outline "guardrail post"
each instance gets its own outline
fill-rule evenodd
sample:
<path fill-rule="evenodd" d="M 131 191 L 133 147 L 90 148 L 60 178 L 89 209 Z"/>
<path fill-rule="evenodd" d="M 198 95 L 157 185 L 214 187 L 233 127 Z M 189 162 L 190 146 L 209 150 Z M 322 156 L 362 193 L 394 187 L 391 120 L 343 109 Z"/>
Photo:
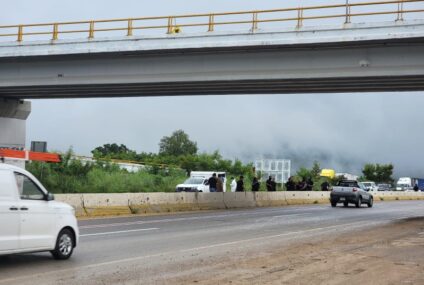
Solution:
<path fill-rule="evenodd" d="M 252 27 L 251 31 L 253 32 L 257 30 L 258 26 L 258 21 L 257 23 L 258 17 L 258 13 L 256 12 L 254 12 L 252 16 Z"/>
<path fill-rule="evenodd" d="M 297 26 L 295 27 L 300 28 L 301 28 L 303 24 L 303 8 L 299 7 L 298 10 Z"/>
<path fill-rule="evenodd" d="M 89 37 L 87 38 L 92 39 L 94 38 L 94 21 L 90 21 L 89 33 Z"/>
<path fill-rule="evenodd" d="M 214 30 L 214 16 L 215 15 L 211 14 L 209 16 L 208 28 L 208 32 L 213 32 Z"/>
<path fill-rule="evenodd" d="M 404 2 L 403 0 L 400 2 L 398 2 L 398 10 L 397 17 L 396 21 L 403 21 L 403 6 Z"/>
<path fill-rule="evenodd" d="M 347 24 L 351 22 L 351 6 L 349 4 L 349 0 L 346 0 L 346 7 L 345 24 Z"/>
<path fill-rule="evenodd" d="M 58 40 L 58 25 L 56 22 L 53 26 L 53 33 L 52 40 Z"/>
<path fill-rule="evenodd" d="M 23 27 L 24 26 L 20 25 L 18 27 L 18 36 L 17 40 L 18 42 L 22 42 L 23 38 Z"/>
<path fill-rule="evenodd" d="M 168 34 L 172 34 L 173 26 L 173 17 L 168 17 L 167 33 Z"/>
<path fill-rule="evenodd" d="M 132 36 L 133 34 L 133 21 L 132 19 L 128 19 L 127 35 L 128 36 Z"/>

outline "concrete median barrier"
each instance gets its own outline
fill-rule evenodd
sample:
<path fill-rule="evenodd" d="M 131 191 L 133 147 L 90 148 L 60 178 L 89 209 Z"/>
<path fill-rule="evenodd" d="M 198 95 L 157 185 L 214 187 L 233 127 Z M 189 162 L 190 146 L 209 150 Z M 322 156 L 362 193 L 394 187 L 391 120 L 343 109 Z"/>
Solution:
<path fill-rule="evenodd" d="M 86 216 L 86 212 L 84 208 L 83 195 L 81 194 L 55 194 L 55 200 L 57 201 L 66 203 L 72 206 L 75 210 L 75 214 L 78 216 Z"/>
<path fill-rule="evenodd" d="M 218 193 L 195 193 L 196 195 L 198 206 L 200 210 L 206 210 L 221 209 L 225 209 L 226 207 L 224 203 L 224 193 L 221 192 L 216 192 Z"/>
<path fill-rule="evenodd" d="M 128 193 L 112 193 L 108 194 L 83 194 L 83 202 L 84 208 L 88 216 L 98 216 L 121 215 L 127 215 L 131 214 L 129 206 L 129 198 Z"/>
<path fill-rule="evenodd" d="M 196 193 L 130 193 L 129 196 L 129 205 L 130 209 L 133 214 L 152 213 L 160 213 L 171 212 L 188 211 L 199 210 Z"/>
<path fill-rule="evenodd" d="M 255 207 L 256 205 L 254 192 L 227 192 L 227 193 L 223 193 L 223 202 L 225 206 L 225 208 L 229 209 L 238 208 L 244 208 Z"/>
<path fill-rule="evenodd" d="M 75 208 L 77 216 L 109 216 L 139 214 L 164 213 L 185 211 L 227 209 L 292 205 L 329 203 L 330 192 L 312 191 L 280 191 L 278 192 L 255 192 L 199 193 L 140 193 L 86 194 L 57 194 L 55 199 L 70 204 Z M 372 192 L 375 201 L 416 200 L 424 200 L 424 192 L 408 192 L 392 191 L 390 192 Z"/>

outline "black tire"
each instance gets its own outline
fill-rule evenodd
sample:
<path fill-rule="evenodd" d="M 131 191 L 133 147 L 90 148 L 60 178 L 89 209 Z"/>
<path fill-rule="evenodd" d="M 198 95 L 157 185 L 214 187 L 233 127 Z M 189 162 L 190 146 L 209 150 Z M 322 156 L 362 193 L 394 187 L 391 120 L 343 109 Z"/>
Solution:
<path fill-rule="evenodd" d="M 344 207 L 348 207 L 348 202 L 347 201 L 343 203 L 343 205 Z"/>
<path fill-rule="evenodd" d="M 373 207 L 373 197 L 370 197 L 370 199 L 368 203 L 367 204 L 369 208 Z"/>
<path fill-rule="evenodd" d="M 54 250 L 50 252 L 54 258 L 58 260 L 65 260 L 70 258 L 73 252 L 74 247 L 75 243 L 74 236 L 71 230 L 67 229 L 63 229 L 59 234 L 56 242 L 56 246 Z"/>
<path fill-rule="evenodd" d="M 336 207 L 337 206 L 337 202 L 331 201 L 331 205 L 332 207 Z"/>
<path fill-rule="evenodd" d="M 362 203 L 362 199 L 359 195 L 357 202 L 356 200 L 355 206 L 358 208 L 360 208 Z"/>

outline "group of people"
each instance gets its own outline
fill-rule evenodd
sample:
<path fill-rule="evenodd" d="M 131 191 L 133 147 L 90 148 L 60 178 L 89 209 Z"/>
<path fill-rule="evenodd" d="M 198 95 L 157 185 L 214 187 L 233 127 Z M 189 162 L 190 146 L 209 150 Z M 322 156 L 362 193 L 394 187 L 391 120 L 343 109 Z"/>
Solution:
<path fill-rule="evenodd" d="M 287 191 L 312 191 L 314 183 L 311 178 L 309 178 L 299 182 L 294 181 L 293 177 L 290 177 L 285 184 Z M 223 177 L 217 177 L 216 173 L 212 173 L 214 174 L 209 178 L 208 183 L 211 192 L 224 192 L 224 181 Z M 231 182 L 230 184 L 231 188 L 231 192 L 241 192 L 245 191 L 244 176 L 240 175 L 237 181 L 234 177 L 231 177 Z M 266 188 L 268 192 L 277 191 L 277 184 L 274 177 L 270 176 L 266 181 Z M 259 191 L 260 187 L 260 183 L 259 179 L 255 176 L 252 181 L 252 186 L 251 190 L 254 192 Z M 331 186 L 328 181 L 324 181 L 321 185 L 321 191 L 330 191 Z"/>
<path fill-rule="evenodd" d="M 294 181 L 293 177 L 289 177 L 288 181 L 285 183 L 287 191 L 312 191 L 313 189 L 314 182 L 313 182 L 312 178 L 310 178 L 303 180 L 299 182 Z M 321 191 L 330 191 L 331 186 L 329 182 L 328 181 L 324 181 L 320 186 L 321 187 Z"/>
<path fill-rule="evenodd" d="M 286 183 L 286 187 L 287 191 L 311 191 L 313 187 L 313 183 L 314 184 L 311 178 L 303 180 L 299 182 L 294 181 L 293 177 L 289 177 L 288 181 Z"/>
<path fill-rule="evenodd" d="M 231 185 L 230 183 L 231 188 L 231 192 L 241 192 L 245 191 L 244 181 L 244 177 L 242 176 L 241 175 L 237 181 L 234 177 L 231 177 Z M 276 183 L 274 178 L 270 176 L 269 175 L 269 179 L 266 182 L 267 191 L 276 191 Z M 260 183 L 259 179 L 255 176 L 252 180 L 252 189 L 250 189 L 254 192 L 259 191 L 260 187 Z"/>
<path fill-rule="evenodd" d="M 224 181 L 222 177 L 217 177 L 216 173 L 213 173 L 211 177 L 208 179 L 208 183 L 210 192 L 223 192 L 224 190 Z"/>

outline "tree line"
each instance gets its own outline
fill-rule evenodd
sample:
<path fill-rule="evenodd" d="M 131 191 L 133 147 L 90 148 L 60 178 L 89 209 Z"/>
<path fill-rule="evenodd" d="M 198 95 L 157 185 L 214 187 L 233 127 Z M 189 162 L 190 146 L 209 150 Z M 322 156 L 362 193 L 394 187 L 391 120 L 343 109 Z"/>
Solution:
<path fill-rule="evenodd" d="M 191 171 L 226 171 L 228 177 L 244 175 L 246 183 L 246 189 L 251 190 L 251 181 L 255 175 L 252 163 L 244 163 L 236 158 L 234 161 L 223 158 L 219 151 L 199 153 L 197 143 L 191 140 L 183 130 L 177 130 L 169 136 L 165 136 L 160 140 L 158 153 L 137 152 L 122 144 L 108 143 L 91 150 L 96 162 L 84 162 L 73 158 L 73 152 L 71 148 L 63 155 L 60 163 L 50 164 L 39 162 L 28 162 L 26 167 L 31 172 L 51 191 L 55 193 L 97 193 L 142 192 L 174 192 L 176 185 L 183 182 Z M 301 167 L 292 178 L 295 183 L 313 182 L 312 190 L 319 191 L 322 183 L 326 181 L 333 185 L 344 177 L 336 177 L 332 179 L 320 176 L 321 170 L 320 164 L 316 160 L 310 169 Z M 363 167 L 361 181 L 369 180 L 378 183 L 393 183 L 393 164 L 367 164 Z M 113 159 L 129 161 L 144 164 L 146 168 L 136 173 L 130 173 L 112 162 Z M 261 183 L 260 191 L 265 191 L 265 183 Z M 285 190 L 283 185 L 278 185 L 278 190 Z"/>

